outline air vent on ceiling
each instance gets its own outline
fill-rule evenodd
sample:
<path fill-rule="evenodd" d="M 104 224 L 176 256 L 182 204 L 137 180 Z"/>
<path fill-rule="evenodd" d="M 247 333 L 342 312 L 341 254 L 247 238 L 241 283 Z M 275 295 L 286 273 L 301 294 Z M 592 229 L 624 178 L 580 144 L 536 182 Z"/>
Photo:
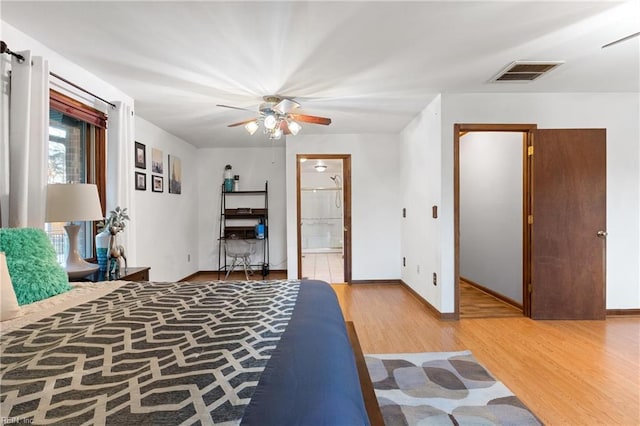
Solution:
<path fill-rule="evenodd" d="M 489 81 L 492 82 L 529 82 L 534 80 L 549 72 L 565 62 L 562 61 L 517 61 L 513 62 Z"/>

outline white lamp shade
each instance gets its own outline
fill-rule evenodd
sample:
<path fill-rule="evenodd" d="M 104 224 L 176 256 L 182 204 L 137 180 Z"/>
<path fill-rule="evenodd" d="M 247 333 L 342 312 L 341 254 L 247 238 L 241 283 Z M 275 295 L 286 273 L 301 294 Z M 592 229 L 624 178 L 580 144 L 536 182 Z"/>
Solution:
<path fill-rule="evenodd" d="M 100 200 L 98 195 L 97 186 L 94 184 L 48 184 L 47 189 L 46 216 L 45 222 L 68 222 L 79 221 L 102 220 L 103 216 Z"/>
<path fill-rule="evenodd" d="M 264 117 L 264 125 L 267 129 L 271 130 L 275 129 L 277 122 L 277 118 L 273 115 L 269 114 Z"/>
<path fill-rule="evenodd" d="M 250 135 L 252 135 L 258 130 L 259 126 L 257 122 L 255 121 L 251 121 L 245 125 L 245 128 Z"/>
<path fill-rule="evenodd" d="M 290 131 L 294 136 L 297 135 L 302 128 L 302 126 L 298 123 L 294 121 L 290 121 L 288 124 L 289 131 Z"/>

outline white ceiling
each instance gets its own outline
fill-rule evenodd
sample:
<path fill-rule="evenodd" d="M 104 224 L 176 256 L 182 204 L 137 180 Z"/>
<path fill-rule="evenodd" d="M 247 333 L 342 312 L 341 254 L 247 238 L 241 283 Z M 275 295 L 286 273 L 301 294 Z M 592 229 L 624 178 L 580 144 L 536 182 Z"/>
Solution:
<path fill-rule="evenodd" d="M 81 1 L 57 2 L 1 1 L 1 19 L 133 97 L 137 115 L 199 147 L 218 146 L 262 146 L 267 138 L 259 132 L 250 137 L 242 127 L 226 128 L 227 124 L 252 118 L 249 112 L 219 108 L 216 103 L 256 109 L 263 95 L 276 94 L 293 97 L 302 104 L 302 113 L 333 118 L 330 126 L 304 124 L 303 134 L 338 133 L 398 133 L 439 93 L 504 92 L 639 92 L 640 36 L 602 50 L 604 44 L 640 31 L 640 1 L 512 1 L 452 1 L 254 2 Z M 561 60 L 567 63 L 533 83 L 488 83 L 489 79 L 514 60 Z M 13 50 L 27 50 L 29 46 L 8 46 Z"/>

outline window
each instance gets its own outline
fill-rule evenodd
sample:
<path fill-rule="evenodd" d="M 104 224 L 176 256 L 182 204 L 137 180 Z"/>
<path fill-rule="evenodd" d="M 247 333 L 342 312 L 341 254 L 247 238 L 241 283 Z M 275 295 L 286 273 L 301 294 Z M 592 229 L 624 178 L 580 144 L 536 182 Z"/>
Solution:
<path fill-rule="evenodd" d="M 104 213 L 106 197 L 106 154 L 105 150 L 106 122 L 106 115 L 73 99 L 52 90 L 50 94 L 48 169 L 48 183 L 93 183 L 97 185 Z M 68 244 L 64 227 L 65 223 L 47 223 L 44 227 L 54 245 L 60 264 L 66 259 Z M 79 239 L 79 250 L 85 259 L 94 259 L 94 237 L 98 226 L 93 222 L 83 222 L 81 228 Z"/>

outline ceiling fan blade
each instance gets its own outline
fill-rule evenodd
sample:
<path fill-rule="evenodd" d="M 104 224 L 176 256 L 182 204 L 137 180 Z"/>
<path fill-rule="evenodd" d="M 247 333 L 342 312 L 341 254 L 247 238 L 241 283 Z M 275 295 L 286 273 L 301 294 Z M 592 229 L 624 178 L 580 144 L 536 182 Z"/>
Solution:
<path fill-rule="evenodd" d="M 246 111 L 255 112 L 255 110 L 252 110 L 244 108 L 232 106 L 225 105 L 219 104 L 215 105 L 219 107 L 220 107 L 233 109 Z"/>
<path fill-rule="evenodd" d="M 300 107 L 299 103 L 290 99 L 284 98 L 278 103 L 274 106 L 273 105 L 273 110 L 281 114 L 286 114 L 295 109 Z"/>
<path fill-rule="evenodd" d="M 254 118 L 252 119 L 251 119 L 235 123 L 229 125 L 226 127 L 234 127 L 247 124 L 248 123 L 257 120 Z"/>
<path fill-rule="evenodd" d="M 633 38 L 639 36 L 640 36 L 640 32 L 635 32 L 637 33 L 632 34 L 611 42 L 602 46 L 603 49 L 614 45 Z"/>
<path fill-rule="evenodd" d="M 304 122 L 314 124 L 328 125 L 331 124 L 331 119 L 329 118 L 300 114 L 287 114 L 290 118 L 296 121 Z"/>

